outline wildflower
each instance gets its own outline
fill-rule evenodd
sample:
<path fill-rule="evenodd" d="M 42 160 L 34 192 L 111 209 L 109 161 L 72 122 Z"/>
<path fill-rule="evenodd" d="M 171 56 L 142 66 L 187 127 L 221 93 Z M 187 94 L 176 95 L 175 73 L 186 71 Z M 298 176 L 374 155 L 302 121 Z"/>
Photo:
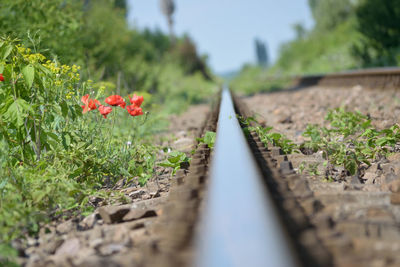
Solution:
<path fill-rule="evenodd" d="M 136 107 L 140 107 L 141 105 L 144 100 L 143 96 L 137 96 L 135 93 L 132 98 L 129 95 L 130 103 L 132 104 L 136 106 Z"/>
<path fill-rule="evenodd" d="M 0 81 L 4 81 L 3 73 L 2 75 L 0 72 Z"/>
<path fill-rule="evenodd" d="M 112 108 L 110 107 L 105 106 L 101 105 L 99 107 L 99 111 L 101 115 L 103 115 L 104 118 L 107 118 L 107 116 L 112 110 Z"/>
<path fill-rule="evenodd" d="M 105 100 L 106 103 L 113 106 L 119 106 L 123 108 L 125 108 L 126 104 L 124 100 L 121 96 L 117 95 L 112 95 L 108 97 Z"/>
<path fill-rule="evenodd" d="M 97 109 L 97 108 L 96 104 L 100 106 L 101 106 L 101 104 L 98 100 L 89 98 L 89 94 L 82 96 L 81 101 L 85 104 L 81 106 L 83 109 L 82 113 L 84 114 L 85 113 L 91 110 Z"/>
<path fill-rule="evenodd" d="M 143 115 L 143 113 L 142 108 L 135 106 L 135 104 L 131 104 L 133 105 L 128 105 L 126 108 L 128 112 L 131 116 L 134 116 Z"/>

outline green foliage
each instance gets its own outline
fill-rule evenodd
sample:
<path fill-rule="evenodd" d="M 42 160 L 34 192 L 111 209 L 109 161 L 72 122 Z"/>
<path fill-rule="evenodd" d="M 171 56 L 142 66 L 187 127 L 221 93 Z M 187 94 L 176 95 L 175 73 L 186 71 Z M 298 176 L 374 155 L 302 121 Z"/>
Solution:
<path fill-rule="evenodd" d="M 26 234 L 36 234 L 41 224 L 65 212 L 84 213 L 93 209 L 87 199 L 89 195 L 105 195 L 101 188 L 111 186 L 120 179 L 134 180 L 144 184 L 154 173 L 156 148 L 148 142 L 150 131 L 145 132 L 147 121 L 153 123 L 151 118 L 133 118 L 124 110 L 118 107 L 114 108 L 111 119 L 104 120 L 96 110 L 82 115 L 80 96 L 95 90 L 91 81 L 80 82 L 77 66 L 62 65 L 57 61 L 47 60 L 42 54 L 34 53 L 10 39 L 0 39 L 0 65 L 5 81 L 0 83 L 0 241 L 5 244 L 11 240 Z M 96 97 L 104 97 L 100 88 Z"/>
<path fill-rule="evenodd" d="M 281 148 L 284 154 L 290 154 L 294 152 L 298 151 L 298 147 L 293 141 L 289 139 L 284 135 L 280 133 L 276 132 L 272 132 L 273 127 L 268 127 L 256 126 L 258 127 L 253 127 L 248 130 L 253 131 L 255 131 L 258 135 L 263 143 L 267 146 L 268 146 L 268 144 L 279 147 Z"/>
<path fill-rule="evenodd" d="M 32 0 L 28 1 L 22 0 L 2 0 L 0 11 L 0 36 L 10 35 L 18 38 L 22 40 L 25 46 L 31 45 L 26 33 L 29 31 L 33 37 L 40 38 L 41 42 L 44 46 L 43 49 L 36 47 L 39 51 L 48 56 L 53 55 L 58 55 L 63 62 L 71 63 L 84 57 L 80 39 L 76 38 L 81 31 L 83 15 L 82 1 L 74 0 L 70 1 L 58 0 Z"/>
<path fill-rule="evenodd" d="M 310 33 L 307 38 L 300 39 L 292 41 L 281 46 L 280 54 L 277 62 L 274 67 L 270 69 L 271 74 L 275 73 L 296 74 L 306 74 L 325 73 L 338 71 L 351 68 L 358 63 L 352 56 L 352 46 L 359 38 L 355 28 L 356 23 L 354 19 L 349 19 L 328 32 L 321 32 L 315 31 Z"/>
<path fill-rule="evenodd" d="M 256 94 L 254 93 L 270 92 L 282 89 L 288 87 L 292 79 L 288 76 L 284 76 L 274 75 L 268 71 L 261 67 L 255 66 L 244 66 L 239 74 L 234 78 L 230 82 L 230 87 L 235 91 L 243 93 L 247 95 Z"/>
<path fill-rule="evenodd" d="M 359 60 L 353 57 L 353 45 L 359 41 L 359 35 L 355 29 L 356 21 L 352 18 L 336 26 L 336 27 L 328 32 L 313 31 L 307 34 L 303 34 L 297 39 L 284 44 L 280 47 L 280 53 L 277 62 L 271 67 L 267 69 L 251 66 L 244 66 L 239 74 L 231 81 L 230 85 L 233 90 L 249 94 L 278 90 L 284 88 L 288 88 L 293 80 L 293 75 L 298 75 L 335 72 L 353 68 L 359 64 Z"/>
<path fill-rule="evenodd" d="M 348 20 L 350 16 L 354 15 L 354 8 L 351 0 L 309 0 L 309 5 L 311 9 L 316 25 L 316 31 L 328 31 L 333 29 L 344 22 Z"/>
<path fill-rule="evenodd" d="M 368 117 L 363 115 L 359 112 L 353 112 L 347 111 L 344 108 L 330 109 L 325 117 L 326 126 L 313 125 L 308 125 L 302 135 L 308 139 L 301 145 L 296 144 L 281 133 L 273 132 L 271 127 L 263 127 L 259 125 L 251 126 L 257 124 L 254 118 L 239 119 L 246 135 L 251 131 L 255 131 L 266 146 L 271 145 L 280 147 L 285 154 L 297 153 L 301 151 L 306 154 L 312 154 L 321 151 L 326 161 L 323 166 L 330 164 L 336 166 L 341 166 L 351 175 L 356 174 L 362 163 L 369 165 L 373 161 L 386 156 L 393 151 L 396 144 L 400 142 L 400 126 L 396 124 L 386 129 L 379 130 L 373 127 Z M 318 170 L 319 164 L 304 164 L 299 167 L 300 172 L 307 170 L 308 174 L 319 175 Z"/>
<path fill-rule="evenodd" d="M 363 38 L 361 42 L 354 47 L 354 55 L 362 61 L 363 66 L 379 66 L 398 65 L 400 61 L 400 29 L 398 25 L 400 25 L 400 4 L 398 1 L 386 0 L 366 0 L 361 2 L 356 11 L 358 23 L 358 31 L 362 34 Z"/>
<path fill-rule="evenodd" d="M 248 135 L 251 131 L 255 131 L 265 146 L 271 145 L 276 146 L 281 148 L 284 154 L 290 154 L 294 152 L 298 152 L 298 146 L 289 139 L 284 135 L 280 133 L 272 131 L 273 127 L 264 127 L 258 124 L 256 120 L 252 117 L 244 118 L 239 116 L 239 121 L 246 135 Z M 257 126 L 251 126 L 255 124 Z"/>
<path fill-rule="evenodd" d="M 349 112 L 342 108 L 329 111 L 325 118 L 328 123 L 327 127 L 315 125 L 309 125 L 302 135 L 310 139 L 304 143 L 301 149 L 307 148 L 315 152 L 322 151 L 325 158 L 330 164 L 338 166 L 343 166 L 351 175 L 355 174 L 362 163 L 370 165 L 371 161 L 383 156 L 387 156 L 390 152 L 390 148 L 394 148 L 395 144 L 400 141 L 400 128 L 397 124 L 387 129 L 378 130 L 372 126 L 369 119 L 358 112 Z"/>
<path fill-rule="evenodd" d="M 216 134 L 215 132 L 207 131 L 202 138 L 197 138 L 197 142 L 198 140 L 200 144 L 201 143 L 207 144 L 207 145 L 210 149 L 214 148 L 214 146 L 216 138 Z"/>
<path fill-rule="evenodd" d="M 190 163 L 191 158 L 187 157 L 187 156 L 184 152 L 176 151 L 171 151 L 168 155 L 167 159 L 159 164 L 159 166 L 166 167 L 170 167 L 173 169 L 173 173 L 172 171 L 171 176 L 175 175 L 177 170 L 181 169 L 182 168 L 187 168 L 189 163 Z"/>

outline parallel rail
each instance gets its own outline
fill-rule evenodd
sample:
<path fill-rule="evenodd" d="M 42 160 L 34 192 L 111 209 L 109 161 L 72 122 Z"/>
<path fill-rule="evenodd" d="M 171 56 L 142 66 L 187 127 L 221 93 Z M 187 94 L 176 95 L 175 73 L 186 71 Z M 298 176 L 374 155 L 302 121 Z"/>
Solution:
<path fill-rule="evenodd" d="M 315 85 L 330 86 L 354 86 L 358 85 L 363 86 L 370 88 L 400 88 L 400 68 L 395 67 L 391 68 L 377 68 L 360 70 L 356 70 L 336 73 L 320 75 L 308 75 L 299 77 L 295 79 L 294 84 L 295 87 L 302 87 Z"/>
<path fill-rule="evenodd" d="M 272 200 L 264 186 L 261 174 L 236 117 L 230 92 L 225 88 L 222 93 L 217 133 L 217 138 L 211 165 L 209 188 L 206 198 L 205 209 L 202 215 L 201 230 L 198 236 L 197 253 L 195 267 L 246 266 L 266 266 L 285 267 L 296 266 L 297 262 L 287 237 L 287 233 L 283 228 Z"/>

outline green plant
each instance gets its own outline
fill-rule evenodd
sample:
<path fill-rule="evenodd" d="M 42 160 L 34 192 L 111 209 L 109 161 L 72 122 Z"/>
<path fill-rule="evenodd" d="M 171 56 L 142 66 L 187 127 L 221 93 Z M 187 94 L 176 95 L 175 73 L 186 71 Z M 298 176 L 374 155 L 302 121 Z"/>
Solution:
<path fill-rule="evenodd" d="M 272 132 L 273 127 L 264 127 L 258 124 L 255 118 L 251 117 L 246 118 L 239 116 L 238 118 L 244 132 L 247 136 L 252 131 L 256 132 L 261 140 L 266 147 L 269 144 L 280 147 L 285 154 L 290 154 L 294 152 L 298 152 L 298 146 L 291 140 L 284 135 L 280 133 L 276 132 Z M 251 126 L 255 124 L 257 126 Z"/>
<path fill-rule="evenodd" d="M 317 125 L 308 125 L 303 134 L 304 137 L 310 138 L 301 147 L 310 149 L 314 152 L 318 151 L 322 151 L 325 159 L 331 164 L 338 166 L 342 166 L 352 175 L 356 174 L 362 162 L 370 166 L 372 160 L 388 155 L 400 139 L 400 129 L 397 124 L 387 129 L 378 130 L 371 125 L 371 121 L 365 116 L 358 112 L 352 112 L 346 111 L 343 107 L 328 111 L 325 118 L 328 123 L 327 127 L 321 127 Z"/>
<path fill-rule="evenodd" d="M 207 131 L 202 138 L 197 138 L 197 142 L 207 144 L 208 147 L 212 149 L 214 146 L 216 138 L 216 134 L 215 132 Z"/>
<path fill-rule="evenodd" d="M 168 155 L 167 159 L 164 161 L 158 164 L 159 166 L 166 167 L 171 167 L 173 170 L 171 174 L 171 176 L 175 175 L 178 169 L 187 168 L 190 163 L 191 158 L 187 157 L 187 156 L 184 152 L 176 151 L 171 151 Z"/>
<path fill-rule="evenodd" d="M 320 172 L 318 171 L 319 163 L 309 163 L 307 166 L 307 171 L 309 175 L 316 176 L 320 175 Z"/>
<path fill-rule="evenodd" d="M 101 109 L 105 104 L 89 96 L 88 91 L 98 98 L 103 97 L 104 91 L 100 88 L 95 91 L 92 81 L 80 81 L 79 67 L 64 65 L 55 60 L 51 61 L 8 38 L 1 38 L 0 43 L 0 84 L 0 242 L 8 245 L 11 240 L 28 235 L 35 235 L 43 224 L 63 214 L 86 214 L 93 210 L 93 206 L 89 201 L 89 196 L 96 195 L 101 196 L 111 202 L 115 199 L 121 200 L 119 195 L 112 196 L 101 188 L 111 188 L 114 183 L 123 178 L 136 181 L 143 185 L 154 175 L 156 148 L 151 144 L 150 135 L 141 129 L 147 122 L 146 118 L 134 118 L 130 117 L 142 114 L 141 108 L 142 98 L 135 96 L 130 99 L 131 104 L 128 109 L 107 107 L 107 112 Z M 112 105 L 124 105 L 116 95 L 105 103 Z M 112 111 L 111 118 L 105 119 L 100 116 L 105 116 Z"/>

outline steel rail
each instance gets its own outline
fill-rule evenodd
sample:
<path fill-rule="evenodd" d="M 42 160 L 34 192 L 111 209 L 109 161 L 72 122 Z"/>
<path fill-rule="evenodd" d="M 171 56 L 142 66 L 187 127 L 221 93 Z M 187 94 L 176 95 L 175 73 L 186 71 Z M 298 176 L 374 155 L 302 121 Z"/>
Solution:
<path fill-rule="evenodd" d="M 210 169 L 209 187 L 196 241 L 196 252 L 194 266 L 199 267 L 211 267 L 250 266 L 255 267 L 259 266 L 288 267 L 298 265 L 284 229 L 281 224 L 271 198 L 263 183 L 261 174 L 236 117 L 231 96 L 229 90 L 225 88 L 222 93 L 216 141 Z"/>

